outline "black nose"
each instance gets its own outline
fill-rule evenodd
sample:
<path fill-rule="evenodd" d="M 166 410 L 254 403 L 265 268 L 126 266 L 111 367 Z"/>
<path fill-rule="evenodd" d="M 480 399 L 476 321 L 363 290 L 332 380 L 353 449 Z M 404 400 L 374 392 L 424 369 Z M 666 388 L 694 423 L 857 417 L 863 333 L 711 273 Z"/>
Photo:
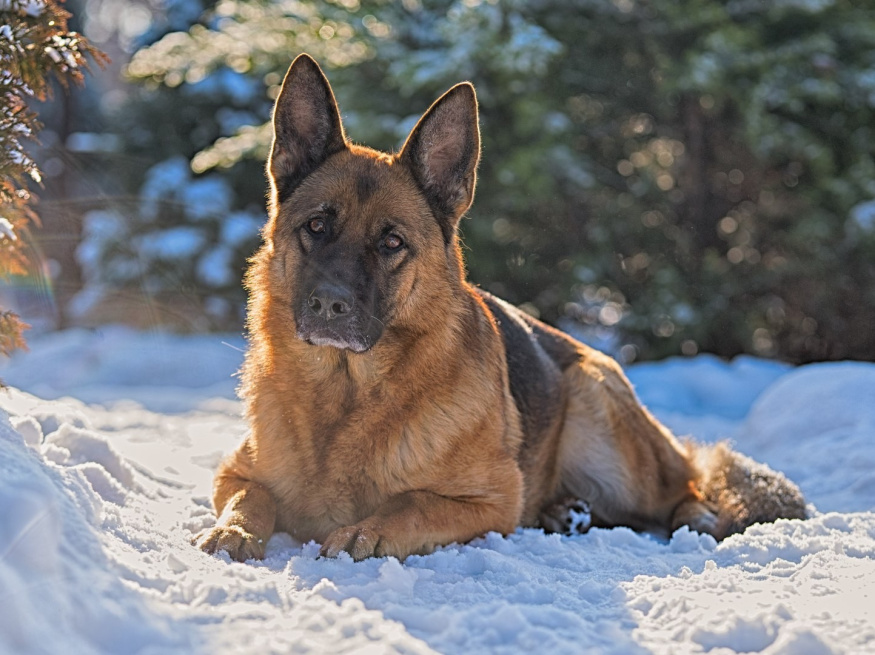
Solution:
<path fill-rule="evenodd" d="M 351 292 L 344 287 L 328 284 L 322 284 L 315 289 L 308 299 L 308 305 L 313 312 L 327 321 L 347 315 L 351 310 L 354 303 L 354 298 Z"/>

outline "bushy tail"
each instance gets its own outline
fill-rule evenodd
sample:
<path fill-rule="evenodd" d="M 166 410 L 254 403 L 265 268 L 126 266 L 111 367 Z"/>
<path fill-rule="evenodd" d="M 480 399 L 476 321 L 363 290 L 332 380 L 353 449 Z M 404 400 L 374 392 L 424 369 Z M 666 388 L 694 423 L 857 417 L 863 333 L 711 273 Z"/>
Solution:
<path fill-rule="evenodd" d="M 715 537 L 722 538 L 742 531 L 752 524 L 773 521 L 780 518 L 795 519 L 806 519 L 805 501 L 799 488 L 781 473 L 732 450 L 724 441 L 714 445 L 690 444 L 691 454 L 701 474 L 698 486 L 704 500 L 716 513 Z"/>

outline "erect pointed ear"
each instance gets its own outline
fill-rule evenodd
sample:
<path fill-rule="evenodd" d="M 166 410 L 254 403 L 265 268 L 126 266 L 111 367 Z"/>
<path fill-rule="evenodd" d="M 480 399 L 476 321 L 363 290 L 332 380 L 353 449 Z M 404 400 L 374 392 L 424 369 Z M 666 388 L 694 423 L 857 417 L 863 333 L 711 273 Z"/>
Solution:
<path fill-rule="evenodd" d="M 288 198 L 304 179 L 331 155 L 345 148 L 346 141 L 336 101 L 328 81 L 317 63 L 308 54 L 301 54 L 292 63 L 286 75 L 273 112 L 274 138 L 268 166 L 274 202 L 278 203 Z"/>
<path fill-rule="evenodd" d="M 400 154 L 400 160 L 410 169 L 438 220 L 444 233 L 445 240 L 449 243 L 459 219 L 472 203 L 476 179 L 476 168 L 479 161 L 480 145 L 477 102 L 474 86 L 467 82 L 456 85 L 439 98 L 423 116 L 411 132 Z"/>

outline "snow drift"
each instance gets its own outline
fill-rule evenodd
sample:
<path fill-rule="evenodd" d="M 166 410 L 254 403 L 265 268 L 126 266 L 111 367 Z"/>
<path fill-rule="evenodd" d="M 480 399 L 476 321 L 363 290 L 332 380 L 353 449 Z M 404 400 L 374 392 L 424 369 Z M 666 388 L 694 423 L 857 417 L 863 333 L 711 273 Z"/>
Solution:
<path fill-rule="evenodd" d="M 865 653 L 875 648 L 875 364 L 817 364 L 796 369 L 743 357 L 729 364 L 707 356 L 632 367 L 628 373 L 644 402 L 676 432 L 707 440 L 731 437 L 740 451 L 783 471 L 800 485 L 810 503 L 811 520 L 758 525 L 719 544 L 683 528 L 665 542 L 626 529 L 598 530 L 571 538 L 523 529 L 505 538 L 495 534 L 400 563 L 396 559 L 317 560 L 318 547 L 275 534 L 263 562 L 239 564 L 204 554 L 189 544 L 190 536 L 213 522 L 209 499 L 212 470 L 246 432 L 233 391 L 240 338 L 180 337 L 111 330 L 62 332 L 32 342 L 33 353 L 17 358 L 0 373 L 11 388 L 0 399 L 0 653 L 426 652 L 689 653 Z"/>

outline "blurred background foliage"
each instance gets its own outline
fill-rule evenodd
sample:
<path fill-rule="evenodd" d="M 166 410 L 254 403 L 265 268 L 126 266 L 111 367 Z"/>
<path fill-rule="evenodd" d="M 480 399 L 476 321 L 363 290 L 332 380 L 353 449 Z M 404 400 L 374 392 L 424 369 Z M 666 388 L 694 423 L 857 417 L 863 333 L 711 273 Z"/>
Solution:
<path fill-rule="evenodd" d="M 30 235 L 31 227 L 40 223 L 33 207 L 36 200 L 30 187 L 42 183 L 42 174 L 28 147 L 37 142 L 42 125 L 31 103 L 50 99 L 56 86 L 66 90 L 71 82 L 81 84 L 90 62 L 102 65 L 107 61 L 104 54 L 94 47 L 80 34 L 68 28 L 69 13 L 56 0 L 0 0 L 0 281 L 7 282 L 13 278 L 25 276 L 40 258 L 33 250 Z M 23 333 L 28 327 L 0 296 L 0 354 L 9 356 L 14 350 L 26 348 Z"/>
<path fill-rule="evenodd" d="M 475 204 L 462 228 L 471 280 L 626 361 L 709 351 L 725 357 L 746 353 L 798 362 L 848 358 L 875 360 L 875 10 L 869 0 L 481 0 L 448 1 L 166 0 L 128 41 L 132 57 L 125 73 L 134 86 L 102 108 L 105 124 L 85 133 L 100 181 L 94 196 L 75 205 L 78 234 L 65 279 L 77 281 L 58 297 L 58 313 L 68 322 L 114 320 L 169 323 L 183 329 L 238 329 L 245 299 L 239 282 L 265 216 L 263 164 L 272 134 L 267 119 L 287 65 L 299 52 L 310 52 L 327 70 L 351 139 L 382 149 L 397 149 L 420 114 L 449 86 L 466 78 L 475 84 L 480 102 L 483 155 Z M 82 11 L 105 11 L 111 0 L 88 0 Z"/>

